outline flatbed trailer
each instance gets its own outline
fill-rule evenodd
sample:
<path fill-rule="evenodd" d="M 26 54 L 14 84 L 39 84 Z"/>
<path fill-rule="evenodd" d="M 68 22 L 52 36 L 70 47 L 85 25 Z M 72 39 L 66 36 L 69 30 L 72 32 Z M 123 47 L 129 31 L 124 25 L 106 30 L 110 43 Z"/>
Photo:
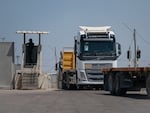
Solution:
<path fill-rule="evenodd" d="M 104 75 L 104 90 L 109 91 L 113 95 L 125 95 L 127 91 L 140 91 L 142 87 L 143 88 L 146 88 L 147 94 L 149 97 L 150 95 L 150 67 L 122 67 L 118 68 L 104 68 L 100 71 L 102 71 Z"/>

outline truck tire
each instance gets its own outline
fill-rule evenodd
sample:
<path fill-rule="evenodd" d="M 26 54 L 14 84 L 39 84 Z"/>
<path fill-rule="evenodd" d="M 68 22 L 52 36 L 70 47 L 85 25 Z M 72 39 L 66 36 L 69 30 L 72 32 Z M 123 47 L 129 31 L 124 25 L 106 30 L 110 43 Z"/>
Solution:
<path fill-rule="evenodd" d="M 67 90 L 76 90 L 77 88 L 76 89 L 76 85 L 72 84 L 69 84 L 67 87 Z"/>
<path fill-rule="evenodd" d="M 65 80 L 66 84 L 66 89 L 69 90 L 71 89 L 69 81 L 69 75 L 70 77 L 69 72 L 66 72 L 66 76 Z"/>
<path fill-rule="evenodd" d="M 120 74 L 122 77 L 121 73 L 117 73 L 115 77 L 115 93 L 118 97 L 119 96 L 125 95 L 127 90 L 125 88 L 121 88 L 120 85 L 121 80 L 119 76 Z"/>
<path fill-rule="evenodd" d="M 66 84 L 66 89 L 69 90 L 71 89 L 71 87 L 69 83 Z"/>
<path fill-rule="evenodd" d="M 68 90 L 75 90 L 76 89 L 76 85 L 67 83 L 66 88 Z"/>
<path fill-rule="evenodd" d="M 148 97 L 150 97 L 150 72 L 147 76 L 146 83 L 146 89 Z"/>
<path fill-rule="evenodd" d="M 66 90 L 67 89 L 66 78 L 66 73 L 63 73 L 62 80 L 62 89 Z"/>
<path fill-rule="evenodd" d="M 62 89 L 66 90 L 65 89 L 67 88 L 65 83 L 62 81 Z"/>
<path fill-rule="evenodd" d="M 114 82 L 114 78 L 112 74 L 110 74 L 108 78 L 108 86 L 110 93 L 110 94 L 115 95 L 115 91 Z"/>
<path fill-rule="evenodd" d="M 83 90 L 83 86 L 81 85 L 76 85 L 77 90 Z"/>
<path fill-rule="evenodd" d="M 101 87 L 102 91 L 104 88 L 105 91 L 109 91 L 108 82 L 108 77 L 110 77 L 106 74 L 105 76 L 104 74 L 104 84 L 102 89 Z"/>

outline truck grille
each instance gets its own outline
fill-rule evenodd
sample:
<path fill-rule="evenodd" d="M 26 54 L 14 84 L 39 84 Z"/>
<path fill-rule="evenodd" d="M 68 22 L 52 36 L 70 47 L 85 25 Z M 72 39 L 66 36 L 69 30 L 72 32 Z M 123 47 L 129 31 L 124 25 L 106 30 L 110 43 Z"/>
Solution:
<path fill-rule="evenodd" d="M 100 69 L 108 67 L 112 67 L 112 64 L 110 63 L 104 63 L 102 64 L 85 64 L 85 69 L 86 67 L 85 71 L 87 76 L 88 81 L 91 82 L 102 82 L 104 80 L 104 76 L 100 70 Z"/>
<path fill-rule="evenodd" d="M 86 70 L 86 73 L 88 81 L 93 82 L 99 82 L 103 81 L 104 77 L 102 73 L 101 74 L 100 70 Z"/>

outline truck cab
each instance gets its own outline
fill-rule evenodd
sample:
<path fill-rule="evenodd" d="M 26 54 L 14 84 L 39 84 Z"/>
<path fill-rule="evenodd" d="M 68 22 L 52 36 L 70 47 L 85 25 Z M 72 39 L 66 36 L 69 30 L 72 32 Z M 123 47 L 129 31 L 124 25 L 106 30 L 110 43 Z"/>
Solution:
<path fill-rule="evenodd" d="M 104 82 L 104 76 L 101 71 L 100 69 L 108 67 L 117 67 L 117 58 L 121 53 L 120 43 L 116 43 L 115 35 L 113 31 L 110 30 L 111 27 L 110 26 L 98 27 L 92 27 L 80 26 L 80 30 L 77 37 L 75 39 L 75 57 L 76 67 L 77 81 L 77 85 L 78 87 L 87 86 L 101 87 L 102 89 Z"/>

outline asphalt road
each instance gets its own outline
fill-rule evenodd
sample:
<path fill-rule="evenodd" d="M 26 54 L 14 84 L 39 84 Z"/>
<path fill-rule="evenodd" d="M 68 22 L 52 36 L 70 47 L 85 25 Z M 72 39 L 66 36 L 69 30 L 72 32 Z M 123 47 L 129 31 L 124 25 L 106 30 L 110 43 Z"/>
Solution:
<path fill-rule="evenodd" d="M 150 100 L 146 95 L 145 91 L 128 93 L 126 96 L 122 97 L 112 96 L 108 94 L 110 93 L 103 91 L 92 91 L 88 90 L 80 91 L 67 91 L 59 90 L 55 91 L 47 90 L 36 90 L 32 91 L 28 90 L 20 91 L 14 91 L 0 90 L 0 113 L 150 113 Z"/>

